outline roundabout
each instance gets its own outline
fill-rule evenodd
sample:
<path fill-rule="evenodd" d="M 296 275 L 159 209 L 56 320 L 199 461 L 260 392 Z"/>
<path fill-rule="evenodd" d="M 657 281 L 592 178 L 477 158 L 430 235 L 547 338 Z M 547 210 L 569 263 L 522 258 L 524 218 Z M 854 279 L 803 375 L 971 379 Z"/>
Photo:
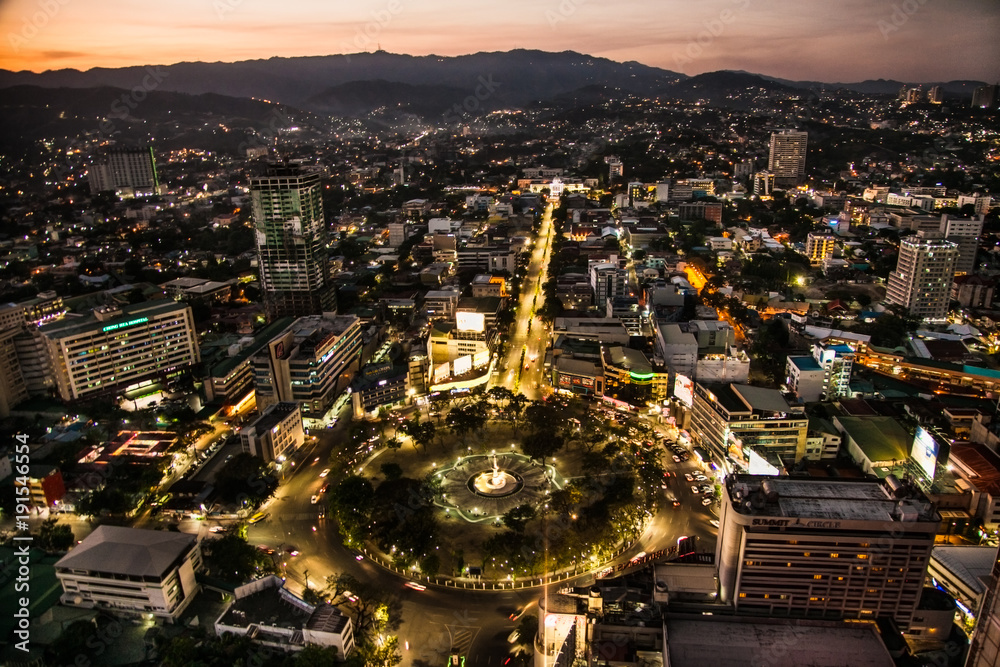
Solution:
<path fill-rule="evenodd" d="M 525 455 L 514 452 L 503 452 L 488 454 L 478 454 L 461 457 L 454 463 L 437 471 L 435 477 L 440 485 L 440 492 L 434 502 L 448 514 L 472 523 L 496 521 L 505 513 L 516 507 L 527 505 L 537 508 L 544 504 L 552 491 L 564 488 L 565 480 L 554 466 L 541 464 Z"/>

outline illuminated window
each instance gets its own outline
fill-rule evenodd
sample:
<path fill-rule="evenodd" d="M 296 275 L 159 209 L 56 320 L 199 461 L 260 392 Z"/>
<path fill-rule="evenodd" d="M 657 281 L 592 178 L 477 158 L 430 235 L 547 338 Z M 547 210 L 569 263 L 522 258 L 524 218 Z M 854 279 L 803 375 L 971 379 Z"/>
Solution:
<path fill-rule="evenodd" d="M 822 575 L 818 574 L 816 574 L 815 576 L 814 574 L 814 579 L 817 580 L 818 580 L 822 579 Z"/>
<path fill-rule="evenodd" d="M 830 556 L 830 558 L 839 558 L 839 554 L 835 553 L 831 553 Z"/>

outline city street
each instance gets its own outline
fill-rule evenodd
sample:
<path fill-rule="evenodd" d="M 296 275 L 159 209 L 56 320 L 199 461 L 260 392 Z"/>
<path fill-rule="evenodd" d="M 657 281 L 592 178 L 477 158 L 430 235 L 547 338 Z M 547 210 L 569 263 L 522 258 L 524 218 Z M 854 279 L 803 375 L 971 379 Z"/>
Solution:
<path fill-rule="evenodd" d="M 522 284 L 515 320 L 505 355 L 489 386 L 504 386 L 513 391 L 519 391 L 530 399 L 543 398 L 544 361 L 548 335 L 544 322 L 534 314 L 543 303 L 542 287 L 546 280 L 553 235 L 552 214 L 554 205 L 548 204 L 542 217 L 540 230 L 534 245 Z"/>

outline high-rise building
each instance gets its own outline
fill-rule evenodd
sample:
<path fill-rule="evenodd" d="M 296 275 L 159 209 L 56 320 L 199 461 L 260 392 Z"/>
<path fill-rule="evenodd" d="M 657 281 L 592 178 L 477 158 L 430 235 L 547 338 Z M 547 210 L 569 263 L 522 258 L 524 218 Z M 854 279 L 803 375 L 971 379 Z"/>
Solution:
<path fill-rule="evenodd" d="M 252 214 L 259 260 L 259 269 L 266 311 L 270 320 L 286 316 L 301 317 L 336 311 L 336 293 L 330 281 L 327 253 L 327 228 L 324 216 L 319 175 L 283 165 L 269 165 L 264 176 L 250 178 Z"/>
<path fill-rule="evenodd" d="M 255 393 L 259 410 L 278 402 L 295 402 L 301 405 L 303 418 L 307 420 L 319 420 L 329 411 L 342 391 L 348 387 L 359 367 L 362 342 L 360 321 L 355 315 L 337 316 L 328 314 L 299 318 L 274 338 L 253 357 Z"/>
<path fill-rule="evenodd" d="M 749 469 L 752 455 L 768 461 L 793 464 L 805 456 L 808 427 L 808 420 L 803 407 L 790 405 L 778 390 L 741 384 L 704 384 L 697 382 L 694 389 L 691 429 L 697 443 L 707 451 L 713 460 L 727 469 Z"/>
<path fill-rule="evenodd" d="M 783 130 L 771 134 L 768 171 L 774 174 L 776 180 L 784 184 L 795 184 L 805 176 L 805 164 L 807 149 L 808 133 L 803 131 Z"/>
<path fill-rule="evenodd" d="M 806 254 L 810 261 L 810 265 L 817 266 L 822 265 L 823 261 L 832 257 L 835 248 L 836 240 L 834 236 L 828 234 L 818 233 L 809 233 L 807 237 L 806 246 Z"/>
<path fill-rule="evenodd" d="M 959 255 L 958 243 L 919 232 L 915 235 L 901 240 L 896 270 L 890 273 L 887 288 L 886 301 L 906 307 L 911 316 L 928 320 L 939 320 L 944 318 L 948 311 L 951 288 Z"/>
<path fill-rule="evenodd" d="M 594 292 L 594 302 L 600 309 L 604 309 L 607 299 L 624 294 L 627 276 L 625 270 L 618 268 L 617 263 L 594 263 L 590 269 L 590 282 Z"/>
<path fill-rule="evenodd" d="M 943 89 L 937 85 L 930 88 L 928 92 L 928 102 L 935 104 L 941 104 L 943 101 Z"/>
<path fill-rule="evenodd" d="M 978 612 L 978 624 L 971 642 L 966 667 L 1000 667 L 1000 551 L 994 564 L 990 581 L 981 608 Z"/>
<path fill-rule="evenodd" d="M 975 89 L 973 93 L 972 104 L 972 108 L 991 108 L 995 106 L 997 102 L 998 92 L 998 85 L 994 85 L 986 84 Z"/>
<path fill-rule="evenodd" d="M 941 217 L 940 230 L 946 239 L 958 244 L 958 257 L 954 270 L 956 275 L 965 275 L 975 273 L 976 257 L 984 223 L 984 216 L 966 217 L 954 217 L 944 213 Z"/>
<path fill-rule="evenodd" d="M 123 147 L 109 148 L 101 159 L 92 164 L 88 170 L 88 176 L 91 192 L 95 194 L 106 191 L 113 191 L 122 196 L 148 196 L 158 193 L 159 185 L 155 163 L 155 154 L 151 146 L 137 148 Z"/>
<path fill-rule="evenodd" d="M 145 382 L 176 377 L 201 360 L 192 313 L 187 304 L 169 299 L 160 299 L 131 305 L 102 307 L 80 317 L 65 317 L 53 323 L 39 327 L 33 338 L 43 340 L 47 349 L 48 362 L 59 394 L 63 400 L 70 401 L 116 392 Z"/>
<path fill-rule="evenodd" d="M 716 548 L 720 601 L 732 604 L 738 612 L 811 618 L 858 619 L 893 618 L 905 632 L 909 628 L 921 597 L 926 570 L 941 519 L 934 506 L 916 487 L 901 483 L 891 476 L 882 481 L 738 475 L 727 476 L 721 506 L 719 539 Z"/>

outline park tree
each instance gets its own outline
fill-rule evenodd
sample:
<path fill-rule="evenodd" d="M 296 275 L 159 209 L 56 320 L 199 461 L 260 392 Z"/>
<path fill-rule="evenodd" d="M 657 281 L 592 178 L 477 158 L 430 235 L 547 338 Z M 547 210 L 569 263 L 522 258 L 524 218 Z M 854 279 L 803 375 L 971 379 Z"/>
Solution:
<path fill-rule="evenodd" d="M 53 517 L 45 520 L 39 527 L 36 544 L 42 549 L 46 551 L 55 552 L 68 551 L 75 543 L 75 537 L 69 524 L 58 524 L 57 519 Z"/>

